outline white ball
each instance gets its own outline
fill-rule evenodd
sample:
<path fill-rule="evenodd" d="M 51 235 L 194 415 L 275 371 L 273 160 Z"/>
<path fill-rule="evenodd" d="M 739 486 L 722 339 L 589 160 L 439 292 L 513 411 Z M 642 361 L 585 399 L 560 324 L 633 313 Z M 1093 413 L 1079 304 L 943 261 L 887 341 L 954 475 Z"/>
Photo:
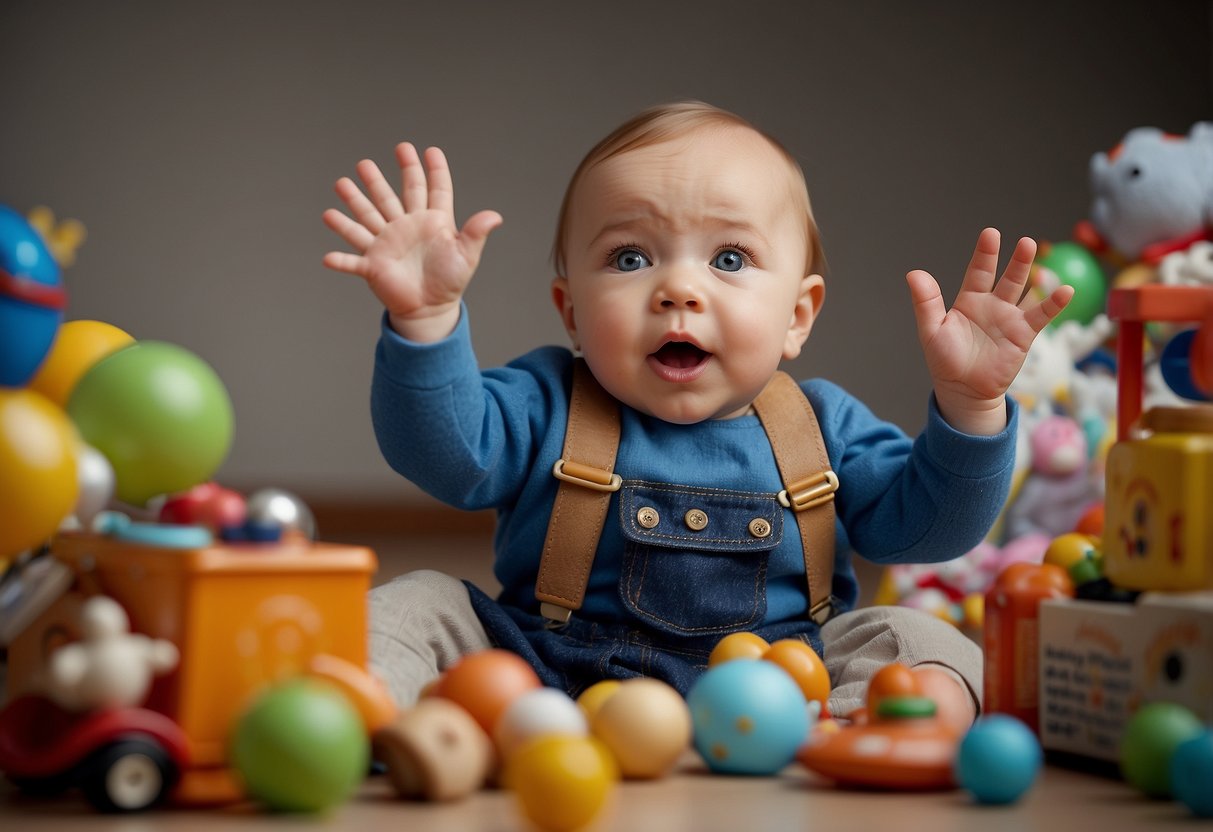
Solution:
<path fill-rule="evenodd" d="M 88 527 L 95 516 L 106 508 L 113 496 L 115 485 L 115 475 L 111 463 L 100 451 L 84 442 L 80 442 L 76 447 L 77 475 L 79 486 L 78 496 L 73 513 L 80 526 Z"/>
<path fill-rule="evenodd" d="M 499 718 L 494 729 L 494 740 L 503 760 L 528 740 L 545 735 L 558 735 L 584 737 L 590 733 L 584 711 L 563 691 L 552 688 L 538 688 L 521 695 L 510 704 Z"/>

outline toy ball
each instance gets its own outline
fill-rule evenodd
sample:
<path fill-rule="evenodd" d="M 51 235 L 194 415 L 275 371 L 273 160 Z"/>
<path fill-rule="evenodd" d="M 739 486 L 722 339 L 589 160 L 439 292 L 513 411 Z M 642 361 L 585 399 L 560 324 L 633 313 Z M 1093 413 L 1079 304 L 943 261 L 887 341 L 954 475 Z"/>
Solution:
<path fill-rule="evenodd" d="M 230 749 L 231 763 L 240 776 L 250 796 L 277 810 L 312 812 L 335 806 L 349 797 L 367 773 L 369 764 L 369 743 L 357 711 L 344 696 L 326 684 L 310 679 L 296 679 L 275 687 L 258 697 L 234 727 Z"/>
<path fill-rule="evenodd" d="M 492 743 L 479 726 L 461 707 L 450 701 L 435 697 L 419 701 L 415 706 L 404 711 L 374 734 L 373 746 L 376 758 L 386 765 L 389 778 L 400 796 L 435 801 L 455 800 L 469 795 L 484 785 L 494 764 Z"/>
<path fill-rule="evenodd" d="M 1055 537 L 1049 544 L 1044 552 L 1043 563 L 1056 565 L 1069 572 L 1079 561 L 1100 561 L 1099 540 L 1093 536 L 1077 532 L 1070 532 Z"/>
<path fill-rule="evenodd" d="M 773 663 L 761 660 L 737 659 L 707 670 L 690 689 L 686 700 L 692 715 L 695 747 L 711 770 L 720 773 L 760 775 L 773 775 L 785 767 L 806 738 L 810 723 L 806 700 L 796 683 L 783 669 Z"/>
<path fill-rule="evenodd" d="M 991 714 L 978 719 L 960 741 L 954 764 L 954 775 L 957 783 L 979 802 L 985 804 L 1008 804 L 1017 801 L 1032 785 L 1041 767 L 1043 756 L 1039 742 L 1033 732 L 1021 721 L 1005 714 Z"/>
<path fill-rule="evenodd" d="M 1196 815 L 1205 818 L 1213 817 L 1213 730 L 1206 730 L 1180 743 L 1171 758 L 1170 770 L 1171 786 L 1174 796 Z"/>
<path fill-rule="evenodd" d="M 674 688 L 657 679 L 638 678 L 624 681 L 616 692 L 602 704 L 591 722 L 592 733 L 603 742 L 615 757 L 624 778 L 651 779 L 663 776 L 671 770 L 689 747 L 692 733 L 692 721 L 686 702 Z"/>
<path fill-rule="evenodd" d="M 611 753 L 594 737 L 556 736 L 537 737 L 523 745 L 506 761 L 503 782 L 515 795 L 523 814 L 539 828 L 553 832 L 567 832 L 586 826 L 600 814 L 613 792 L 619 775 Z"/>
<path fill-rule="evenodd" d="M 140 506 L 155 496 L 181 491 L 209 479 L 225 458 L 232 440 L 233 416 L 230 398 L 215 372 L 195 354 L 170 343 L 141 341 L 118 351 L 97 362 L 78 382 L 68 402 L 68 411 L 86 441 L 104 453 L 114 467 L 117 499 Z"/>
<path fill-rule="evenodd" d="M 316 523 L 312 512 L 302 499 L 290 492 L 279 488 L 265 488 L 251 493 L 246 501 L 248 520 L 254 523 L 279 526 L 284 532 L 290 530 L 296 532 L 307 540 L 316 540 Z"/>
<path fill-rule="evenodd" d="M 542 687 L 542 683 L 530 665 L 518 655 L 502 649 L 489 649 L 466 655 L 447 669 L 432 689 L 432 694 L 454 701 L 468 711 L 490 737 L 494 735 L 497 720 L 509 705 L 522 694 Z"/>
<path fill-rule="evenodd" d="M 75 506 L 79 489 L 76 452 L 79 439 L 67 415 L 42 395 L 26 389 L 0 389 L 0 496 L 0 558 L 16 554 L 40 544 L 51 537 Z"/>
<path fill-rule="evenodd" d="M 62 320 L 66 296 L 61 284 L 60 268 L 41 236 L 27 220 L 11 208 L 0 205 L 0 386 L 15 387 L 26 385 L 48 353 Z"/>
<path fill-rule="evenodd" d="M 245 497 L 233 490 L 225 488 L 213 482 L 207 482 L 193 487 L 182 493 L 168 496 L 161 506 L 158 515 L 160 523 L 206 526 L 215 531 L 241 526 L 245 522 L 247 513 Z"/>
<path fill-rule="evenodd" d="M 1074 296 L 1066 307 L 1049 325 L 1054 327 L 1066 320 L 1074 320 L 1086 325 L 1105 309 L 1107 286 L 1103 271 L 1094 255 L 1082 245 L 1074 242 L 1061 242 L 1043 245 L 1035 261 L 1036 268 L 1033 284 L 1042 295 L 1047 295 L 1060 285 L 1074 286 Z"/>
<path fill-rule="evenodd" d="M 100 512 L 104 510 L 113 496 L 115 481 L 113 469 L 108 460 L 101 452 L 81 440 L 76 446 L 76 456 L 79 494 L 72 513 L 81 526 L 87 527 Z"/>
<path fill-rule="evenodd" d="M 1141 707 L 1126 724 L 1120 745 L 1120 770 L 1126 781 L 1150 797 L 1166 798 L 1172 795 L 1171 770 L 1171 758 L 1180 744 L 1201 734 L 1204 730 L 1202 723 L 1190 710 L 1178 704 L 1167 702 L 1152 702 Z"/>
<path fill-rule="evenodd" d="M 539 688 L 525 692 L 512 701 L 497 720 L 493 737 L 495 744 L 503 759 L 508 759 L 509 755 L 528 740 L 544 735 L 586 736 L 590 731 L 585 714 L 569 696 L 562 691 L 552 688 Z"/>
<path fill-rule="evenodd" d="M 48 354 L 29 384 L 30 388 L 38 391 L 62 407 L 66 407 L 71 393 L 80 379 L 96 362 L 119 349 L 134 343 L 133 337 L 117 327 L 100 321 L 90 320 L 78 320 L 63 323 L 60 327 Z"/>
<path fill-rule="evenodd" d="M 779 665 L 794 679 L 807 700 L 811 702 L 815 701 L 824 706 L 828 700 L 831 688 L 828 672 L 823 662 L 810 645 L 798 639 L 784 639 L 774 642 L 761 658 Z"/>
<path fill-rule="evenodd" d="M 1179 332 L 1164 345 L 1159 360 L 1159 370 L 1164 381 L 1173 393 L 1182 398 L 1194 401 L 1210 401 L 1210 396 L 1200 386 L 1196 371 L 1200 353 L 1196 346 L 1198 330 L 1190 329 Z"/>
<path fill-rule="evenodd" d="M 718 642 L 709 655 L 708 666 L 710 668 L 727 661 L 738 658 L 749 658 L 754 659 L 761 658 L 766 651 L 770 648 L 770 644 L 763 638 L 751 632 L 737 632 L 725 636 Z"/>
<path fill-rule="evenodd" d="M 620 687 L 622 682 L 618 680 L 608 679 L 596 683 L 585 690 L 579 695 L 576 701 L 590 723 L 599 709 Z"/>

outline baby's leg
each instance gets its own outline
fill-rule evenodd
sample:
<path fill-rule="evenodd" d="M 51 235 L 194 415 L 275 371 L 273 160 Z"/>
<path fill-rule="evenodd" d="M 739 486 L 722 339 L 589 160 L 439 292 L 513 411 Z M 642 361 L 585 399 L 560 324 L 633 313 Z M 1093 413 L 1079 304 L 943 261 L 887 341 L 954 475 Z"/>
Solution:
<path fill-rule="evenodd" d="M 940 716 L 966 729 L 980 710 L 983 676 L 983 659 L 981 649 L 955 627 L 927 613 L 898 606 L 877 606 L 855 610 L 832 618 L 822 629 L 824 660 L 833 684 L 829 705 L 832 715 L 841 716 L 865 704 L 868 680 L 887 663 L 899 662 L 914 669 L 925 694 L 936 700 Z"/>
<path fill-rule="evenodd" d="M 370 662 L 372 669 L 387 685 L 396 703 L 404 707 L 415 702 L 422 688 L 463 655 L 491 647 L 489 640 L 470 603 L 466 587 L 456 578 L 433 570 L 418 570 L 400 576 L 370 592 Z"/>

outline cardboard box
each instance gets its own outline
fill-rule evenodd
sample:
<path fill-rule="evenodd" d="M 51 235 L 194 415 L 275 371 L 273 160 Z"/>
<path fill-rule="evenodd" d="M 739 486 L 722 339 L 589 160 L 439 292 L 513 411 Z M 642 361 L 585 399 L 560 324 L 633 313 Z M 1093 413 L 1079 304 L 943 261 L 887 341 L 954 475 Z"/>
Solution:
<path fill-rule="evenodd" d="M 1213 592 L 1187 593 L 1144 593 L 1135 604 L 1062 599 L 1043 601 L 1039 613 L 1039 705 L 1040 739 L 1045 750 L 1073 753 L 1117 763 L 1123 727 L 1140 706 L 1151 701 L 1170 701 L 1186 706 L 1205 722 L 1213 722 Z"/>

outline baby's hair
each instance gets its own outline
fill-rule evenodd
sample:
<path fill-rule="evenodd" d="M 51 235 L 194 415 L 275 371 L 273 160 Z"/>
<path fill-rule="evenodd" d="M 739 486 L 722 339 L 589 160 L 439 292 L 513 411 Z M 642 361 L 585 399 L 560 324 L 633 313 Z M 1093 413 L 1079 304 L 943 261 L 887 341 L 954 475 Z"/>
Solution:
<path fill-rule="evenodd" d="M 557 275 L 565 275 L 567 263 L 565 255 L 572 195 L 583 177 L 593 166 L 626 152 L 654 145 L 709 127 L 738 127 L 750 130 L 759 135 L 780 153 L 790 167 L 793 178 L 793 194 L 802 204 L 809 250 L 805 274 L 824 274 L 825 260 L 818 227 L 814 218 L 802 168 L 794 156 L 777 140 L 736 114 L 700 101 L 682 101 L 651 107 L 639 113 L 621 125 L 592 148 L 583 159 L 570 179 L 560 210 L 552 256 Z"/>

